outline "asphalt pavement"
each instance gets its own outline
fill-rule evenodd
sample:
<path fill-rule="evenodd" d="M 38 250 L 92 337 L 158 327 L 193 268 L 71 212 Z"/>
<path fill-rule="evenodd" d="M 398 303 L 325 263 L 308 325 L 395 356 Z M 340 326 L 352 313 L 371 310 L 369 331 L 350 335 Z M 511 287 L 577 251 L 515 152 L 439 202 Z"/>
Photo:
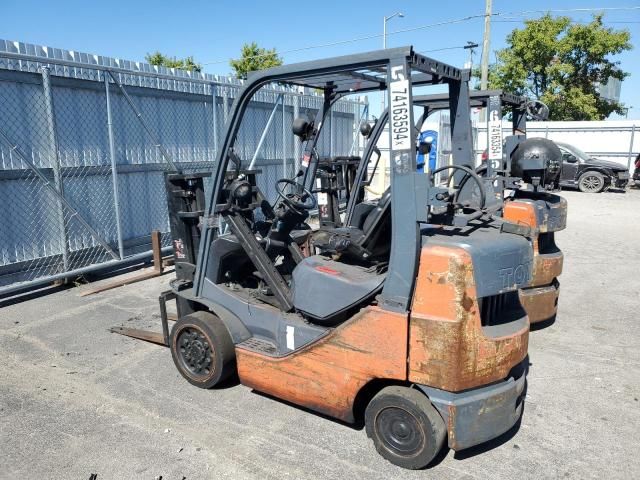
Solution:
<path fill-rule="evenodd" d="M 466 452 L 447 452 L 434 467 L 421 471 L 401 470 L 380 458 L 364 432 L 268 397 L 240 385 L 207 391 L 190 386 L 176 371 L 168 349 L 109 333 L 108 328 L 115 325 L 159 328 L 157 294 L 166 288 L 171 275 L 81 298 L 81 288 L 64 289 L 18 302 L 0 302 L 0 470 L 1 479 L 88 479 L 95 473 L 98 479 L 198 479 L 221 478 L 248 479 L 397 479 L 538 479 L 542 478 L 617 479 L 640 478 L 640 323 L 638 317 L 640 294 L 640 190 L 630 190 L 627 194 L 563 192 L 569 202 L 568 228 L 557 235 L 557 242 L 565 254 L 558 318 L 552 326 L 531 333 L 528 391 L 521 425 L 495 442 Z"/>

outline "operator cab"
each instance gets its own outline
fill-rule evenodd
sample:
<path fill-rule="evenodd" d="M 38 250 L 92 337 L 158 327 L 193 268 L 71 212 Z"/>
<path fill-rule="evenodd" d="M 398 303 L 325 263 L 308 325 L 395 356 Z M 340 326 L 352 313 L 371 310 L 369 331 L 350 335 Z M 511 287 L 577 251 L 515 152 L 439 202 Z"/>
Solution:
<path fill-rule="evenodd" d="M 342 197 L 338 195 L 341 189 L 324 188 L 319 193 L 327 195 L 326 201 L 329 207 L 325 212 L 319 210 L 320 226 L 310 236 L 311 249 L 315 254 L 301 262 L 293 273 L 294 306 L 314 323 L 331 325 L 343 320 L 354 306 L 370 303 L 382 289 L 386 277 L 391 245 L 391 191 L 385 167 L 378 170 L 381 154 L 377 147 L 361 183 L 355 181 L 361 162 L 360 157 L 351 157 L 350 161 L 357 160 L 347 172 L 343 189 L 347 194 Z M 351 222 L 341 227 L 343 211 L 335 206 L 340 205 L 344 209 L 349 202 L 355 203 L 357 213 Z M 372 135 L 372 126 L 367 122 L 363 122 L 360 128 L 361 135 L 367 140 Z M 341 157 L 332 159 L 332 165 L 345 165 Z M 311 297 L 304 293 L 313 288 L 318 297 Z M 320 172 L 318 183 L 322 184 L 324 172 Z"/>
<path fill-rule="evenodd" d="M 275 200 L 270 201 L 258 184 L 262 170 L 242 169 L 242 160 L 231 150 L 230 163 L 217 208 L 221 215 L 221 234 L 212 242 L 210 256 L 216 260 L 208 263 L 207 278 L 218 284 L 225 284 L 236 290 L 243 290 L 257 300 L 279 308 L 282 304 L 271 285 L 274 277 L 280 276 L 291 292 L 291 307 L 318 325 L 335 325 L 351 314 L 353 308 L 368 302 L 383 288 L 390 245 L 391 216 L 389 207 L 391 193 L 389 188 L 378 201 L 361 202 L 363 214 L 357 223 L 347 228 L 335 228 L 325 225 L 313 232 L 308 224 L 309 212 L 318 210 L 317 195 L 328 194 L 337 199 L 335 206 L 348 200 L 349 191 L 343 186 L 351 183 L 352 179 L 339 177 L 344 174 L 352 175 L 360 162 L 360 157 L 348 156 L 320 157 L 317 177 L 330 181 L 317 183 L 317 188 L 305 187 L 302 182 L 304 174 L 301 169 L 291 178 L 280 178 L 274 184 Z M 302 117 L 294 120 L 292 127 L 293 134 L 304 142 L 316 133 L 313 123 Z M 255 242 L 258 247 L 248 254 L 242 244 Z M 256 261 L 262 257 L 262 269 L 256 267 Z M 347 193 L 341 199 L 337 192 Z"/>
<path fill-rule="evenodd" d="M 260 325 L 264 336 L 278 340 L 284 314 L 287 321 L 304 320 L 320 327 L 335 326 L 365 306 L 388 301 L 407 309 L 412 287 L 402 280 L 403 276 L 413 277 L 416 258 L 397 254 L 420 249 L 418 223 L 431 220 L 431 205 L 444 212 L 439 221 L 448 221 L 460 210 L 450 190 L 438 190 L 427 175 L 416 177 L 416 155 L 429 153 L 429 144 L 412 140 L 412 105 L 407 93 L 412 87 L 447 83 L 451 93 L 460 96 L 462 102 L 453 115 L 468 114 L 468 88 L 464 72 L 404 49 L 383 52 L 380 60 L 363 57 L 363 62 L 332 66 L 323 73 L 313 71 L 288 78 L 285 67 L 281 78 L 270 78 L 238 100 L 230 113 L 228 135 L 221 149 L 210 204 L 206 214 L 208 229 L 204 232 L 193 287 L 195 298 L 211 298 L 235 315 L 246 317 L 244 310 L 272 308 L 273 326 Z M 407 114 L 401 130 L 392 134 L 406 139 L 383 155 L 377 139 L 366 143 L 367 166 L 350 151 L 335 152 L 329 118 L 338 118 L 344 110 L 339 101 L 352 93 L 386 90 L 393 102 Z M 296 119 L 294 105 L 282 105 L 282 118 L 291 117 L 292 138 L 280 151 L 294 152 L 301 148 L 302 154 L 288 165 L 281 159 L 269 160 L 268 152 L 261 151 L 263 137 L 268 136 L 272 114 L 254 151 L 246 147 L 256 135 L 254 118 L 247 123 L 246 109 L 261 96 L 273 98 L 274 82 L 288 83 L 322 93 L 317 106 L 299 106 Z M 392 188 L 392 159 L 399 151 L 406 165 L 396 174 L 400 181 Z M 386 54 L 406 59 L 408 65 L 393 67 L 393 76 Z M 368 140 L 381 125 L 363 124 L 360 132 Z M 461 139 L 468 137 L 469 126 L 462 120 L 455 129 Z M 404 85 L 405 75 L 410 86 L 393 94 L 392 84 Z M 470 145 L 462 145 L 455 155 L 471 155 Z M 312 229 L 311 213 L 318 216 L 318 229 Z M 283 174 L 275 177 L 273 167 L 282 164 Z M 396 248 L 396 266 L 391 262 Z M 467 164 L 462 158 L 454 163 Z"/>

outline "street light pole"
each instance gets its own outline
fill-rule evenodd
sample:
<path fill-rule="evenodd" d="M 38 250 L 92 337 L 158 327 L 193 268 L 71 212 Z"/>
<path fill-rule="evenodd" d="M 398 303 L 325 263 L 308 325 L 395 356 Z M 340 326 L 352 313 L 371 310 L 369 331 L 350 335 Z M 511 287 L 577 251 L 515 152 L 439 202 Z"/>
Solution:
<path fill-rule="evenodd" d="M 383 49 L 386 49 L 386 31 L 387 17 L 385 16 L 383 20 Z"/>
<path fill-rule="evenodd" d="M 392 15 L 383 17 L 383 49 L 386 49 L 387 23 L 388 21 L 397 16 L 399 18 L 403 18 L 404 14 L 401 12 L 397 12 Z M 385 103 L 386 97 L 384 93 L 381 94 L 382 99 L 381 104 L 381 110 L 380 115 L 384 111 L 386 102 Z"/>

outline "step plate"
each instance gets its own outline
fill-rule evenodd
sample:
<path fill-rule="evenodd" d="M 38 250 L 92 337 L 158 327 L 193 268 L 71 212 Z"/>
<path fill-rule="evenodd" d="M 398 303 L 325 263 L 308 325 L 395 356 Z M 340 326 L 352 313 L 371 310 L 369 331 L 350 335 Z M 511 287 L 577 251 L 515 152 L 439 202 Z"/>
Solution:
<path fill-rule="evenodd" d="M 273 356 L 277 355 L 277 349 L 275 345 L 265 340 L 260 339 L 252 337 L 242 342 L 237 344 L 236 347 L 268 355 Z"/>

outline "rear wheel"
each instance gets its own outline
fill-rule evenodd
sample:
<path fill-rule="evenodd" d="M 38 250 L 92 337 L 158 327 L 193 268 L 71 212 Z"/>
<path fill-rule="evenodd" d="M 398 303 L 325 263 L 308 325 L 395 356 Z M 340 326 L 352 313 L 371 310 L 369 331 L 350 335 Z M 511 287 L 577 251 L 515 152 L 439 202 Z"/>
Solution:
<path fill-rule="evenodd" d="M 442 418 L 426 396 L 417 390 L 406 387 L 392 386 L 383 389 L 373 398 L 367 407 L 365 414 L 365 422 L 367 435 L 372 439 L 379 454 L 392 463 L 401 467 L 409 469 L 418 469 L 426 467 L 436 456 L 443 446 L 446 436 L 446 426 Z"/>
<path fill-rule="evenodd" d="M 605 180 L 604 176 L 600 173 L 595 171 L 588 171 L 581 175 L 578 184 L 580 191 L 587 193 L 599 193 L 604 189 L 605 185 Z"/>
<path fill-rule="evenodd" d="M 208 312 L 200 311 L 180 318 L 173 327 L 170 338 L 170 348 L 175 365 L 183 377 L 192 384 L 201 388 L 211 388 L 225 379 L 235 371 L 235 351 L 233 342 L 225 326 L 220 319 Z"/>

